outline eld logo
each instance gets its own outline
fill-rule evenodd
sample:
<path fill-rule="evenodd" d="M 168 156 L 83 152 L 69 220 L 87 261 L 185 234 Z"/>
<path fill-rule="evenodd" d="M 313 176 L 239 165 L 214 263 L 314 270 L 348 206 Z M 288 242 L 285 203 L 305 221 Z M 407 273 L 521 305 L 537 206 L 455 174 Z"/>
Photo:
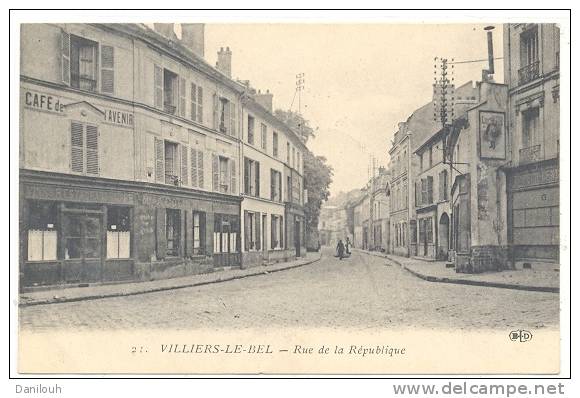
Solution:
<path fill-rule="evenodd" d="M 519 330 L 515 331 L 511 331 L 509 335 L 511 341 L 527 342 L 532 339 L 532 333 L 528 331 L 524 330 Z"/>

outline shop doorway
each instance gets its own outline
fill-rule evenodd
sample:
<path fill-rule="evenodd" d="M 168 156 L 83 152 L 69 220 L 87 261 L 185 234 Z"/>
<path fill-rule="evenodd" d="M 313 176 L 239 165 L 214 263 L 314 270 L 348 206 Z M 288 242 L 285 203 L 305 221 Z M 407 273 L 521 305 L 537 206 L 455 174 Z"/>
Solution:
<path fill-rule="evenodd" d="M 103 253 L 103 212 L 98 210 L 64 209 L 63 214 L 63 249 L 64 253 L 63 276 L 66 283 L 96 282 L 101 280 Z"/>

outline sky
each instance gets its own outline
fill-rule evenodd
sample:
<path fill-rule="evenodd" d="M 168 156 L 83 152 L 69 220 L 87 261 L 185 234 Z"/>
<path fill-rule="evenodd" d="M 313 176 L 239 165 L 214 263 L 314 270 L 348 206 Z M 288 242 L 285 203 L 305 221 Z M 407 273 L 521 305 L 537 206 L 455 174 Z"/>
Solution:
<path fill-rule="evenodd" d="M 304 72 L 305 87 L 301 97 L 301 112 L 316 130 L 316 138 L 309 140 L 308 146 L 315 154 L 325 156 L 334 170 L 333 182 L 330 188 L 332 195 L 364 186 L 368 179 L 371 155 L 375 158 L 376 165 L 388 165 L 388 150 L 398 123 L 405 120 L 414 110 L 431 101 L 434 65 L 434 57 L 444 57 L 458 61 L 487 59 L 487 42 L 484 25 L 450 24 L 429 25 L 425 24 L 206 24 L 205 37 L 205 59 L 214 66 L 219 48 L 229 46 L 232 52 L 232 77 L 250 81 L 252 86 L 263 91 L 269 89 L 274 95 L 274 108 L 298 110 L 298 99 L 295 95 L 296 75 Z M 481 69 L 488 67 L 486 62 L 455 65 L 454 74 L 457 85 L 470 80 L 481 80 Z M 495 57 L 502 57 L 502 25 L 496 25 L 493 35 Z M 496 81 L 503 82 L 503 60 L 496 60 Z"/>

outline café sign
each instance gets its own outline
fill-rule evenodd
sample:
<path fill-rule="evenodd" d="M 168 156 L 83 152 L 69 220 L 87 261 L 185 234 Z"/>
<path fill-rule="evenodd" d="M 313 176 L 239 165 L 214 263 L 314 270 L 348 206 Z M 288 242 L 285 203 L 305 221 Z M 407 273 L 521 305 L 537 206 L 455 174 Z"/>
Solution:
<path fill-rule="evenodd" d="M 29 90 L 23 90 L 23 96 L 24 106 L 34 110 L 60 114 L 64 114 L 67 104 L 63 98 L 50 94 L 42 93 Z M 111 108 L 100 108 L 103 112 L 103 118 L 105 123 L 132 128 L 134 125 L 134 117 L 133 113 Z"/>

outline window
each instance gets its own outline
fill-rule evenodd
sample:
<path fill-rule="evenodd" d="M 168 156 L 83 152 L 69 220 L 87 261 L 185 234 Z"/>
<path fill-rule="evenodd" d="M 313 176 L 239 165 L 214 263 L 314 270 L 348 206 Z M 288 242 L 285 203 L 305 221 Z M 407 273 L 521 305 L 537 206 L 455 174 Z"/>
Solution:
<path fill-rule="evenodd" d="M 433 164 L 433 149 L 430 145 L 428 154 L 429 158 L 428 158 L 429 160 L 428 167 L 431 168 Z"/>
<path fill-rule="evenodd" d="M 191 100 L 190 109 L 190 119 L 199 123 L 203 123 L 203 90 L 202 86 L 196 85 L 195 83 L 191 83 L 190 102 Z"/>
<path fill-rule="evenodd" d="M 213 252 L 218 254 L 223 253 L 235 253 L 239 252 L 238 245 L 238 239 L 240 228 L 240 222 L 238 216 L 216 213 L 214 216 L 214 238 L 213 240 L 214 248 Z"/>
<path fill-rule="evenodd" d="M 266 125 L 262 123 L 261 126 L 261 147 L 263 150 L 267 150 L 267 127 Z"/>
<path fill-rule="evenodd" d="M 218 95 L 214 93 L 214 128 L 220 132 L 226 134 L 234 136 L 236 131 L 236 115 L 235 104 L 226 98 L 222 97 L 218 97 Z"/>
<path fill-rule="evenodd" d="M 177 74 L 174 73 L 167 69 L 163 69 L 163 108 L 165 112 L 172 114 L 176 114 L 178 101 L 179 101 L 178 94 L 179 96 L 179 83 Z"/>
<path fill-rule="evenodd" d="M 260 163 L 254 160 L 245 157 L 244 162 L 244 192 L 246 195 L 258 197 L 260 196 Z"/>
<path fill-rule="evenodd" d="M 292 167 L 295 168 L 296 166 L 296 152 L 294 147 L 292 147 Z"/>
<path fill-rule="evenodd" d="M 244 214 L 245 225 L 244 228 L 244 245 L 246 251 L 255 250 L 257 251 L 262 249 L 261 248 L 262 228 L 261 223 L 261 217 L 260 213 L 245 211 Z"/>
<path fill-rule="evenodd" d="M 425 169 L 424 164 L 424 154 L 423 152 L 419 155 L 420 159 L 420 170 L 423 171 Z"/>
<path fill-rule="evenodd" d="M 57 210 L 56 203 L 52 202 L 38 201 L 30 201 L 28 207 L 29 211 L 28 234 L 28 255 L 27 257 L 28 261 L 49 261 L 57 259 L 57 231 L 56 227 L 57 215 Z"/>
<path fill-rule="evenodd" d="M 429 218 L 424 219 L 425 224 L 426 240 L 427 243 L 433 243 L 433 218 L 431 217 L 427 217 Z"/>
<path fill-rule="evenodd" d="M 223 192 L 227 192 L 228 190 L 229 183 L 228 162 L 228 158 L 223 157 L 219 157 L 219 171 L 220 169 L 219 175 L 220 191 Z"/>
<path fill-rule="evenodd" d="M 98 43 L 93 41 L 72 35 L 70 37 L 70 80 L 71 86 L 83 90 L 92 91 L 96 91 L 97 85 L 97 57 Z"/>
<path fill-rule="evenodd" d="M 99 146 L 98 148 L 99 135 L 97 126 L 71 121 L 71 154 L 70 167 L 72 172 L 86 174 L 99 175 Z"/>
<path fill-rule="evenodd" d="M 287 150 L 286 155 L 286 162 L 289 166 L 290 164 L 291 151 L 290 148 L 290 143 L 287 143 L 286 150 Z"/>
<path fill-rule="evenodd" d="M 253 116 L 248 115 L 248 143 L 252 145 L 254 145 L 255 139 L 254 141 L 255 120 Z"/>
<path fill-rule="evenodd" d="M 130 236 L 131 232 L 130 213 L 130 208 L 126 207 L 116 207 L 114 206 L 107 209 L 107 227 L 106 246 L 107 258 L 130 258 Z"/>
<path fill-rule="evenodd" d="M 236 163 L 234 159 L 214 154 L 212 156 L 212 182 L 213 190 L 217 192 L 236 194 L 237 190 L 237 184 Z"/>
<path fill-rule="evenodd" d="M 166 209 L 166 238 L 167 250 L 166 252 L 167 256 L 178 256 L 179 254 L 181 233 L 181 211 L 177 209 Z"/>
<path fill-rule="evenodd" d="M 193 239 L 192 254 L 196 255 L 200 255 L 204 254 L 205 240 L 205 213 L 201 212 L 193 211 L 192 214 L 192 237 Z"/>
<path fill-rule="evenodd" d="M 271 217 L 271 249 L 283 249 L 283 216 L 273 215 Z"/>
<path fill-rule="evenodd" d="M 274 131 L 273 134 L 273 155 L 274 157 L 278 157 L 279 156 L 278 143 L 278 133 Z"/>
<path fill-rule="evenodd" d="M 293 192 L 292 187 L 292 181 L 291 176 L 287 176 L 287 183 L 286 187 L 287 191 L 287 201 L 290 202 L 292 201 L 292 196 Z"/>
<path fill-rule="evenodd" d="M 535 63 L 539 59 L 538 54 L 538 32 L 537 27 L 535 27 L 521 34 L 520 39 L 520 49 L 521 63 L 522 67 L 528 65 Z"/>
<path fill-rule="evenodd" d="M 439 196 L 439 200 L 442 201 L 448 200 L 448 174 L 447 170 L 444 170 L 440 172 L 439 177 L 439 185 L 440 189 Z"/>
<path fill-rule="evenodd" d="M 522 148 L 529 148 L 540 143 L 539 130 L 539 107 L 535 107 L 522 112 L 523 123 L 522 130 Z"/>
<path fill-rule="evenodd" d="M 165 181 L 166 184 L 176 184 L 179 182 L 178 169 L 179 171 L 178 154 L 178 144 L 166 141 L 164 143 L 164 159 Z"/>
<path fill-rule="evenodd" d="M 276 170 L 272 169 L 270 170 L 271 176 L 270 199 L 274 201 L 282 201 L 282 176 L 280 172 Z"/>

